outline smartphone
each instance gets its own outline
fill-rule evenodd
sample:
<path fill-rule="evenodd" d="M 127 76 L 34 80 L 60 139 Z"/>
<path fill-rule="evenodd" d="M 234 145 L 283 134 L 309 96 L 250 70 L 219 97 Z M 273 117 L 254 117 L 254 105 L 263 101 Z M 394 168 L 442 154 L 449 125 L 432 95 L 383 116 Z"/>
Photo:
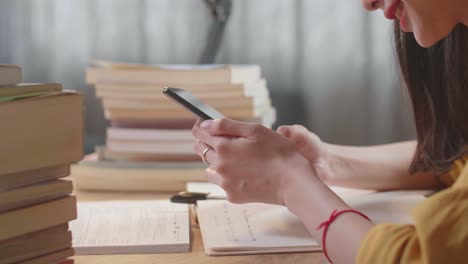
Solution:
<path fill-rule="evenodd" d="M 204 120 L 216 119 L 224 116 L 213 108 L 206 104 L 189 92 L 179 88 L 166 87 L 163 91 L 165 95 L 171 98 L 186 108 L 200 118 Z"/>

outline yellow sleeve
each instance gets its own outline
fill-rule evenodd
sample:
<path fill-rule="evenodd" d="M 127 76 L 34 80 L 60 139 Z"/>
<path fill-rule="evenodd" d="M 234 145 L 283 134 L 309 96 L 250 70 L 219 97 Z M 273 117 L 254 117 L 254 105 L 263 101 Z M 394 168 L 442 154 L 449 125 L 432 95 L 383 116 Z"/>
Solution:
<path fill-rule="evenodd" d="M 463 159 L 455 161 L 450 171 L 444 175 L 442 175 L 440 179 L 445 185 L 446 186 L 451 186 L 457 181 L 460 176 L 465 168 L 467 163 L 466 164 L 466 160 L 468 157 L 464 157 Z"/>
<path fill-rule="evenodd" d="M 465 166 L 453 186 L 432 196 L 415 208 L 412 215 L 415 225 L 380 224 L 372 228 L 366 236 L 360 248 L 356 263 L 361 264 L 376 263 L 465 263 L 468 259 L 468 166 Z"/>

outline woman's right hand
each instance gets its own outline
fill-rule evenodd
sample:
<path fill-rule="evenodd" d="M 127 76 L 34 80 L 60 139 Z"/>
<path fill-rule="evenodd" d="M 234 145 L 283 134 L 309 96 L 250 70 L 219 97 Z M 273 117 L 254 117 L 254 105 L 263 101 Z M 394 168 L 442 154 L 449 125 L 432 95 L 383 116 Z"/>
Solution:
<path fill-rule="evenodd" d="M 311 132 L 306 128 L 300 125 L 295 125 L 291 126 L 280 126 L 277 130 L 278 133 L 284 136 L 292 141 L 299 152 L 308 160 L 310 164 L 315 170 L 319 178 L 325 183 L 329 182 L 332 178 L 334 173 L 332 169 L 331 162 L 331 155 L 326 147 L 326 143 L 322 142 L 320 138 L 315 134 Z"/>

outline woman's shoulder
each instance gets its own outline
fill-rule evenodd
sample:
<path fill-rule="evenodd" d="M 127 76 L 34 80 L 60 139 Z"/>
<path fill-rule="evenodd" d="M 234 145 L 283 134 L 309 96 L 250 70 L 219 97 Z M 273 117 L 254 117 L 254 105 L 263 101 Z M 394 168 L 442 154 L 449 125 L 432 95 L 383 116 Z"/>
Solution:
<path fill-rule="evenodd" d="M 456 222 L 460 219 L 465 219 L 459 223 L 465 223 L 468 218 L 468 203 L 466 202 L 468 199 L 468 162 L 465 158 L 455 161 L 450 171 L 445 175 L 443 180 L 451 186 L 432 195 L 420 204 L 414 208 L 412 213 L 413 217 L 420 226 L 424 226 L 428 230 L 434 230 L 445 222 Z M 468 228 L 464 225 L 454 225 L 449 228 L 446 231 L 454 234 L 455 237 L 459 238 L 459 234 L 463 234 L 464 236 L 468 236 Z"/>
<path fill-rule="evenodd" d="M 463 186 L 468 186 L 468 156 L 464 156 L 464 157 L 454 162 L 449 172 L 448 172 L 440 177 L 441 181 L 447 186 L 451 186 L 454 187 L 462 185 Z"/>

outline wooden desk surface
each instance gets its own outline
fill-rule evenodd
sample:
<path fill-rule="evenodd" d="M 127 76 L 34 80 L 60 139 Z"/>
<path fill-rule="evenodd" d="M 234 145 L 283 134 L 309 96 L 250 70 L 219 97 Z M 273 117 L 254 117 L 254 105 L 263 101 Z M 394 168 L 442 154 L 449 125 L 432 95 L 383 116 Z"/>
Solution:
<path fill-rule="evenodd" d="M 191 235 L 192 239 L 192 249 L 190 253 L 168 254 L 123 255 L 104 255 L 74 256 L 75 263 L 82 264 L 131 264 L 160 263 L 177 264 L 182 263 L 201 264 L 220 263 L 224 264 L 239 263 L 253 264 L 262 263 L 274 264 L 278 263 L 311 264 L 328 263 L 322 253 L 307 253 L 285 254 L 256 255 L 242 256 L 220 256 L 214 257 L 206 256 L 203 246 L 200 230 L 197 224 L 192 221 Z M 144 199 L 165 199 L 169 197 L 169 194 L 142 193 L 112 193 L 78 192 L 76 194 L 78 201 L 116 200 L 129 199 L 133 200 Z"/>

